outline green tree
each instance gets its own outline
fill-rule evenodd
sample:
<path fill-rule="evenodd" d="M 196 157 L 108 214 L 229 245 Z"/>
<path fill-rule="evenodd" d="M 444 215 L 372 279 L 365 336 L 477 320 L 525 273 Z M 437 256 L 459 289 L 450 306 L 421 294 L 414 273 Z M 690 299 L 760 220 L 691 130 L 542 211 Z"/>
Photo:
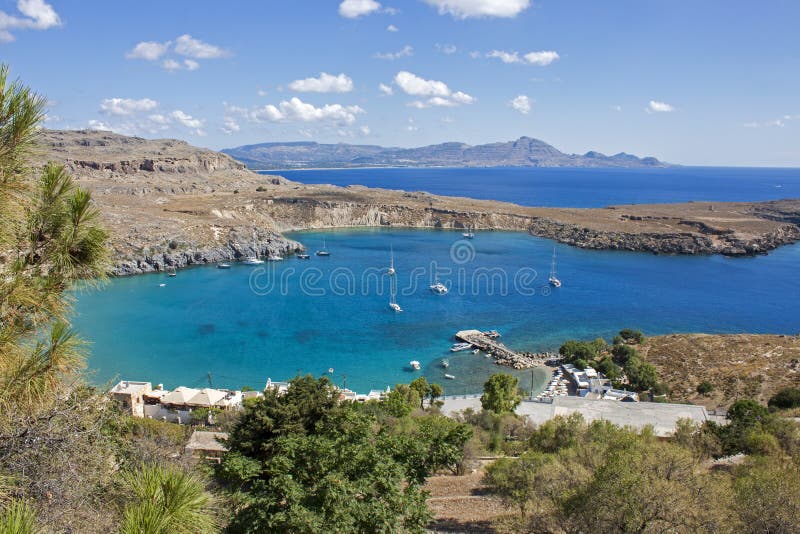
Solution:
<path fill-rule="evenodd" d="M 77 186 L 61 166 L 49 164 L 38 170 L 30 167 L 31 156 L 35 152 L 46 100 L 18 81 L 10 81 L 8 67 L 0 65 L 0 257 L 0 431 L 0 477 L 9 476 L 16 481 L 15 494 L 36 509 L 40 526 L 48 532 L 82 528 L 79 521 L 91 518 L 102 527 L 114 514 L 95 512 L 94 499 L 102 500 L 113 481 L 113 460 L 108 449 L 114 443 L 104 431 L 111 408 L 83 384 L 81 371 L 85 365 L 85 346 L 68 326 L 72 300 L 70 290 L 82 279 L 89 281 L 103 278 L 108 267 L 107 237 L 88 191 Z M 36 506 L 47 498 L 54 505 Z"/>
<path fill-rule="evenodd" d="M 158 466 L 143 466 L 142 468 L 125 474 L 124 478 L 126 485 L 133 492 L 133 499 L 125 508 L 121 534 L 167 534 L 175 532 L 181 534 L 200 534 L 218 532 L 218 527 L 211 511 L 213 500 L 210 494 L 205 490 L 203 482 L 193 474 Z"/>
<path fill-rule="evenodd" d="M 638 358 L 638 353 L 635 348 L 628 345 L 620 344 L 616 344 L 611 348 L 613 362 L 620 365 L 624 366 L 633 358 Z"/>
<path fill-rule="evenodd" d="M 484 482 L 490 492 L 500 497 L 506 505 L 518 508 L 520 515 L 520 519 L 524 521 L 529 507 L 539 494 L 539 484 L 545 467 L 552 461 L 552 457 L 540 452 L 528 451 L 517 459 L 501 458 L 487 467 Z"/>
<path fill-rule="evenodd" d="M 654 388 L 658 383 L 658 376 L 657 371 L 654 366 L 641 360 L 637 357 L 632 357 L 624 367 L 626 375 L 632 388 L 638 391 L 645 391 Z"/>
<path fill-rule="evenodd" d="M 388 413 L 395 417 L 405 417 L 411 414 L 412 411 L 421 405 L 421 400 L 416 390 L 405 384 L 397 384 L 394 389 L 390 392 L 382 403 Z"/>
<path fill-rule="evenodd" d="M 294 379 L 285 395 L 270 394 L 246 406 L 228 442 L 230 450 L 223 459 L 220 479 L 228 484 L 240 504 L 228 529 L 232 532 L 361 532 L 394 531 L 421 532 L 430 517 L 425 502 L 425 495 L 408 467 L 393 457 L 392 436 L 377 437 L 378 420 L 362 405 L 338 401 L 334 390 L 326 378 L 303 377 Z"/>
<path fill-rule="evenodd" d="M 397 462 L 404 466 L 407 475 L 414 483 L 421 484 L 438 469 L 447 469 L 455 474 L 464 456 L 464 446 L 474 433 L 470 426 L 441 415 L 426 415 L 421 417 L 415 417 L 410 420 L 408 425 L 384 430 L 380 436 L 380 447 L 393 456 Z"/>
<path fill-rule="evenodd" d="M 488 381 L 484 384 L 483 393 L 481 400 L 481 404 L 484 410 L 489 410 L 498 414 L 513 412 L 520 403 L 522 399 L 518 388 L 519 384 L 518 378 L 512 375 L 503 373 L 499 373 L 491 376 Z"/>
<path fill-rule="evenodd" d="M 416 392 L 419 399 L 419 407 L 422 408 L 425 400 L 429 394 L 429 384 L 424 376 L 420 376 L 411 382 L 409 386 L 412 390 Z"/>
<path fill-rule="evenodd" d="M 631 342 L 639 344 L 643 343 L 645 338 L 642 332 L 638 330 L 628 329 L 624 329 L 619 332 L 619 336 L 626 342 Z"/>
<path fill-rule="evenodd" d="M 435 403 L 437 399 L 443 396 L 443 389 L 441 385 L 436 383 L 431 383 L 429 387 L 429 395 L 431 403 Z"/>

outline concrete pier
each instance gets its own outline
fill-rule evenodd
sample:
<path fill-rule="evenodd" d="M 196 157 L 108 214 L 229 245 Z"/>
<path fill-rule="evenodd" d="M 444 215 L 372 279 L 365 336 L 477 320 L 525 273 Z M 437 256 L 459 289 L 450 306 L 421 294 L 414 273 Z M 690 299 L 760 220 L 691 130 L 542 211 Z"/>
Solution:
<path fill-rule="evenodd" d="M 455 337 L 464 342 L 469 343 L 475 347 L 491 355 L 495 360 L 497 364 L 504 365 L 517 369 L 525 369 L 544 364 L 545 358 L 538 358 L 511 350 L 503 344 L 489 337 L 479 330 L 463 330 L 456 333 Z"/>

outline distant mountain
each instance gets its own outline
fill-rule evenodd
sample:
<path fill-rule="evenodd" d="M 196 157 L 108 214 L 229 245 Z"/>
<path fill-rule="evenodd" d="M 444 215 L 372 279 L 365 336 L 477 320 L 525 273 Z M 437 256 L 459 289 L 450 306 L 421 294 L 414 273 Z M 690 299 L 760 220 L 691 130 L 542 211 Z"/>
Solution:
<path fill-rule="evenodd" d="M 311 142 L 262 143 L 221 150 L 225 153 L 244 163 L 252 169 L 275 169 L 329 167 L 375 167 L 396 166 L 419 167 L 495 167 L 506 166 L 529 167 L 663 167 L 667 165 L 652 157 L 641 158 L 625 153 L 608 156 L 593 150 L 582 155 L 564 153 L 543 141 L 527 137 L 522 137 L 513 141 L 472 146 L 464 143 L 451 142 L 415 148 L 394 148 L 371 145 L 323 144 Z"/>

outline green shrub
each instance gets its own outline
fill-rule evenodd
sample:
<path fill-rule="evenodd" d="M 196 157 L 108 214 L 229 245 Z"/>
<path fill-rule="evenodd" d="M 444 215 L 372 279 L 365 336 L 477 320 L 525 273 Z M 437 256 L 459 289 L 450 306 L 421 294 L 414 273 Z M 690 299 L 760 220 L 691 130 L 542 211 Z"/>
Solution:
<path fill-rule="evenodd" d="M 768 402 L 768 406 L 771 408 L 780 409 L 788 409 L 800 407 L 800 388 L 784 388 L 771 397 Z"/>
<path fill-rule="evenodd" d="M 699 394 L 706 395 L 713 391 L 714 387 L 712 383 L 706 380 L 704 380 L 698 385 L 696 389 Z"/>

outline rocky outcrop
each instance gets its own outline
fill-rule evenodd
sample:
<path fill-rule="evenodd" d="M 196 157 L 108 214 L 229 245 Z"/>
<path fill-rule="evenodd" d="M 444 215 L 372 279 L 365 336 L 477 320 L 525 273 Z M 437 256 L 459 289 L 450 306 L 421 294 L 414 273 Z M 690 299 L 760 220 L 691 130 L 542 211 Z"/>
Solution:
<path fill-rule="evenodd" d="M 276 233 L 269 233 L 249 242 L 245 236 L 230 235 L 228 241 L 215 246 L 203 246 L 193 243 L 170 241 L 166 247 L 145 247 L 128 258 L 117 258 L 111 272 L 115 276 L 121 276 L 177 269 L 195 265 L 203 265 L 243 259 L 249 257 L 267 257 L 271 255 L 285 256 L 304 251 L 303 245 Z"/>

